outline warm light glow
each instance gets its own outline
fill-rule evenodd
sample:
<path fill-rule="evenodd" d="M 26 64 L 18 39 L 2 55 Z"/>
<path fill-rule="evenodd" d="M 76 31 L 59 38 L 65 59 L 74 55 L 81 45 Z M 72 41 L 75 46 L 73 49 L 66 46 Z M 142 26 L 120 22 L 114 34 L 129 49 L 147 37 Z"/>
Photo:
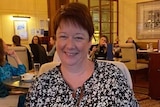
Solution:
<path fill-rule="evenodd" d="M 12 20 L 29 20 L 31 18 L 27 16 L 14 16 L 13 15 Z"/>

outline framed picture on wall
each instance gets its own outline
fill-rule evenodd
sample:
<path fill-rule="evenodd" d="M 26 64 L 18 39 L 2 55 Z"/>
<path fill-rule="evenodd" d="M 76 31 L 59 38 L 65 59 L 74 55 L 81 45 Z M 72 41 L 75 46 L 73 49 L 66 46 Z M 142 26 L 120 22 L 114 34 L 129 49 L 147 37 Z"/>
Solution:
<path fill-rule="evenodd" d="M 136 29 L 137 33 L 137 39 L 156 39 L 160 38 L 160 1 L 148 1 L 150 2 L 145 2 L 137 3 L 137 25 Z"/>
<path fill-rule="evenodd" d="M 23 20 L 15 20 L 14 23 L 15 34 L 20 36 L 22 40 L 24 40 L 28 39 L 27 25 L 27 21 Z"/>

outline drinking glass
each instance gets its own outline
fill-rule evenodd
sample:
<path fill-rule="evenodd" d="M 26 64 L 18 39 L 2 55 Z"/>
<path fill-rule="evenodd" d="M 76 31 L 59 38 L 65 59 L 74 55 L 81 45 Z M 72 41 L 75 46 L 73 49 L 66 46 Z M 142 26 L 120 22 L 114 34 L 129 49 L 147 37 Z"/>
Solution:
<path fill-rule="evenodd" d="M 40 67 L 40 63 L 34 63 L 34 69 L 35 75 L 39 75 L 38 74 Z"/>

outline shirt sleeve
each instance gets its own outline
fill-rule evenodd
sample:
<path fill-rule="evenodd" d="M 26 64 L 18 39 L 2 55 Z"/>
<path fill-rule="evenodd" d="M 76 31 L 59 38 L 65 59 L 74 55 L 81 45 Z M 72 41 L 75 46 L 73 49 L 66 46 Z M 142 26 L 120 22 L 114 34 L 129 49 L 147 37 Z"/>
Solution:
<path fill-rule="evenodd" d="M 11 69 L 13 69 L 11 71 L 13 76 L 16 76 L 26 73 L 26 68 L 24 64 L 19 64 L 17 68 L 11 65 Z"/>

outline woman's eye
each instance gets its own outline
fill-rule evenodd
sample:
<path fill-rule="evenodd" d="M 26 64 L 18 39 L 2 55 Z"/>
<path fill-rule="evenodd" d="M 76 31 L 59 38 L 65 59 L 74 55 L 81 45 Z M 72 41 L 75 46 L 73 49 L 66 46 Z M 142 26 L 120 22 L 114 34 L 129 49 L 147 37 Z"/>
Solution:
<path fill-rule="evenodd" d="M 83 40 L 83 37 L 75 37 L 76 40 Z"/>
<path fill-rule="evenodd" d="M 64 39 L 68 38 L 66 37 L 68 36 L 62 35 L 60 36 L 59 37 L 59 38 Z"/>

